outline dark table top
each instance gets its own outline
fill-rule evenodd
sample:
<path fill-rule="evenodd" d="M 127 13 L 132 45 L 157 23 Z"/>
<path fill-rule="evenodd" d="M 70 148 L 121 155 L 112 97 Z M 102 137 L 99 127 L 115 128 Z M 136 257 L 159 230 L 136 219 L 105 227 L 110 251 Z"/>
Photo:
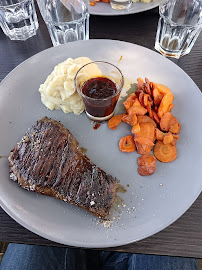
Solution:
<path fill-rule="evenodd" d="M 112 248 L 111 250 L 136 253 L 153 254 L 178 256 L 202 258 L 202 193 L 187 212 L 174 223 L 162 231 L 150 237 L 139 242 L 120 247 Z M 102 16 L 90 16 L 90 39 L 112 39 L 125 41 L 137 44 L 148 48 L 154 51 L 154 43 L 158 18 L 158 8 L 141 13 L 130 15 L 108 17 Z M 12 41 L 7 38 L 0 29 L 0 81 L 15 67 L 26 59 L 39 52 L 52 46 L 46 26 L 39 15 L 39 21 L 40 27 L 36 35 L 24 42 L 16 41 Z M 30 244 L 49 245 L 61 246 L 61 245 L 45 239 L 27 230 L 17 223 L 11 218 L 0 208 L 0 241 L 20 243 Z M 191 77 L 198 87 L 202 90 L 202 52 L 201 48 L 202 40 L 202 33 L 201 33 L 190 54 L 178 60 L 172 60 L 180 67 Z"/>

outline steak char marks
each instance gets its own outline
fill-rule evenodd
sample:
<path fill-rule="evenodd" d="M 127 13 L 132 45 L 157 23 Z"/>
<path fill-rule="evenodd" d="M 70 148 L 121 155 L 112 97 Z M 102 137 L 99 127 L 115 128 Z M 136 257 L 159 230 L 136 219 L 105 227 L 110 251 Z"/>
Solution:
<path fill-rule="evenodd" d="M 25 135 L 9 155 L 10 171 L 10 178 L 18 183 L 22 187 L 28 190 L 35 191 L 41 194 L 54 197 L 76 205 L 86 210 L 99 217 L 104 217 L 108 215 L 116 194 L 116 190 L 118 186 L 118 180 L 107 174 L 93 163 L 80 149 L 78 143 L 71 133 L 61 124 L 54 120 L 44 117 L 35 124 Z"/>

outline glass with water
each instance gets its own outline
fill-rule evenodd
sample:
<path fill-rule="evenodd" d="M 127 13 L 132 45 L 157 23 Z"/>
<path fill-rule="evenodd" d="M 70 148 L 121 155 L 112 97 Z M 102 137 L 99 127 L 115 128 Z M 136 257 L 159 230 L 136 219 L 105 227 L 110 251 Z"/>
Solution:
<path fill-rule="evenodd" d="M 25 40 L 35 35 L 38 28 L 38 22 L 35 8 L 33 0 L 0 0 L 0 25 L 4 33 L 12 40 Z"/>
<path fill-rule="evenodd" d="M 48 28 L 49 33 L 53 44 L 55 46 L 69 42 L 80 40 L 85 40 L 89 39 L 89 16 L 88 9 L 85 3 L 81 0 L 37 0 L 38 5 L 43 18 Z"/>
<path fill-rule="evenodd" d="M 179 58 L 184 55 L 188 54 L 191 50 L 201 30 L 202 26 L 202 0 L 162 0 L 162 1 L 159 7 L 160 18 L 158 24 L 155 45 L 155 49 L 165 56 L 170 57 Z"/>

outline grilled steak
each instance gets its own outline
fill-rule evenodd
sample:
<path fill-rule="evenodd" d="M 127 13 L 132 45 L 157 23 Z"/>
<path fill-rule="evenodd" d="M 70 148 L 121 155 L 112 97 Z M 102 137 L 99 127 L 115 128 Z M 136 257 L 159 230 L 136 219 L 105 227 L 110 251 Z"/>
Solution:
<path fill-rule="evenodd" d="M 10 178 L 18 183 L 22 187 L 28 190 L 35 191 L 41 194 L 51 196 L 76 205 L 88 211 L 97 216 L 102 217 L 108 215 L 116 194 L 116 190 L 118 185 L 118 180 L 107 174 L 93 163 L 80 149 L 78 143 L 71 133 L 61 124 L 54 120 L 45 117 L 38 121 L 25 135 L 9 155 L 10 171 Z"/>

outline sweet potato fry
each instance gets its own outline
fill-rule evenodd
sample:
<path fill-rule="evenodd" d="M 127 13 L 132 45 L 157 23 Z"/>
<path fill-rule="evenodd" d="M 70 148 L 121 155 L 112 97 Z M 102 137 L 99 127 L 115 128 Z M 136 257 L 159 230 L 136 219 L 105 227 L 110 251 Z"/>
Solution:
<path fill-rule="evenodd" d="M 122 121 L 132 126 L 135 126 L 133 125 L 137 124 L 137 118 L 136 114 L 131 115 L 125 114 L 123 114 L 122 119 Z"/>
<path fill-rule="evenodd" d="M 158 115 L 160 119 L 166 112 L 168 112 L 169 107 L 172 103 L 174 98 L 172 93 L 171 92 L 167 92 L 169 93 L 165 94 L 161 101 L 161 102 L 158 109 Z"/>
<path fill-rule="evenodd" d="M 95 2 L 94 1 L 90 1 L 90 5 L 93 6 L 95 6 Z"/>
<path fill-rule="evenodd" d="M 155 83 L 156 87 L 160 93 L 167 94 L 169 91 L 170 93 L 170 89 L 164 85 L 160 84 L 156 84 Z"/>
<path fill-rule="evenodd" d="M 123 137 L 121 138 L 119 143 L 119 147 L 120 151 L 125 152 L 134 152 L 136 149 L 135 143 L 132 135 L 127 135 L 129 136 Z"/>
<path fill-rule="evenodd" d="M 154 173 L 156 166 L 156 159 L 153 155 L 147 154 L 143 155 L 138 158 L 138 167 L 139 165 L 138 170 L 139 174 L 143 176 L 150 175 Z"/>
<path fill-rule="evenodd" d="M 137 118 L 137 122 L 139 123 L 143 123 L 148 122 L 153 124 L 155 126 L 153 127 L 157 127 L 157 125 L 155 121 L 151 118 L 149 116 L 145 115 L 141 116 L 143 115 L 138 115 Z"/>
<path fill-rule="evenodd" d="M 134 103 L 127 111 L 128 114 L 131 115 L 135 114 L 140 115 L 145 115 L 147 113 L 147 109 L 146 109 L 142 106 L 141 105 L 138 99 L 136 99 Z"/>
<path fill-rule="evenodd" d="M 165 144 L 161 141 L 157 141 L 154 147 L 154 154 L 155 156 L 159 161 L 167 163 L 167 162 L 171 162 L 176 159 L 177 155 L 177 150 L 175 146 L 176 145 L 169 144 Z"/>
<path fill-rule="evenodd" d="M 112 117 L 108 122 L 108 127 L 111 129 L 115 130 L 117 126 L 121 123 L 122 117 L 122 115 L 116 115 Z"/>
<path fill-rule="evenodd" d="M 172 133 L 169 132 L 165 134 L 163 138 L 163 143 L 166 144 L 172 143 L 173 139 L 173 137 Z"/>
<path fill-rule="evenodd" d="M 130 108 L 133 104 L 136 98 L 136 94 L 134 93 L 132 93 L 132 95 L 131 93 L 123 103 L 124 106 L 126 110 Z"/>
<path fill-rule="evenodd" d="M 101 0 L 101 1 L 106 3 L 110 3 L 110 0 Z"/>
<path fill-rule="evenodd" d="M 139 143 L 143 145 L 153 146 L 154 144 L 150 139 L 142 137 L 137 137 L 139 138 L 135 138 L 134 141 Z"/>

